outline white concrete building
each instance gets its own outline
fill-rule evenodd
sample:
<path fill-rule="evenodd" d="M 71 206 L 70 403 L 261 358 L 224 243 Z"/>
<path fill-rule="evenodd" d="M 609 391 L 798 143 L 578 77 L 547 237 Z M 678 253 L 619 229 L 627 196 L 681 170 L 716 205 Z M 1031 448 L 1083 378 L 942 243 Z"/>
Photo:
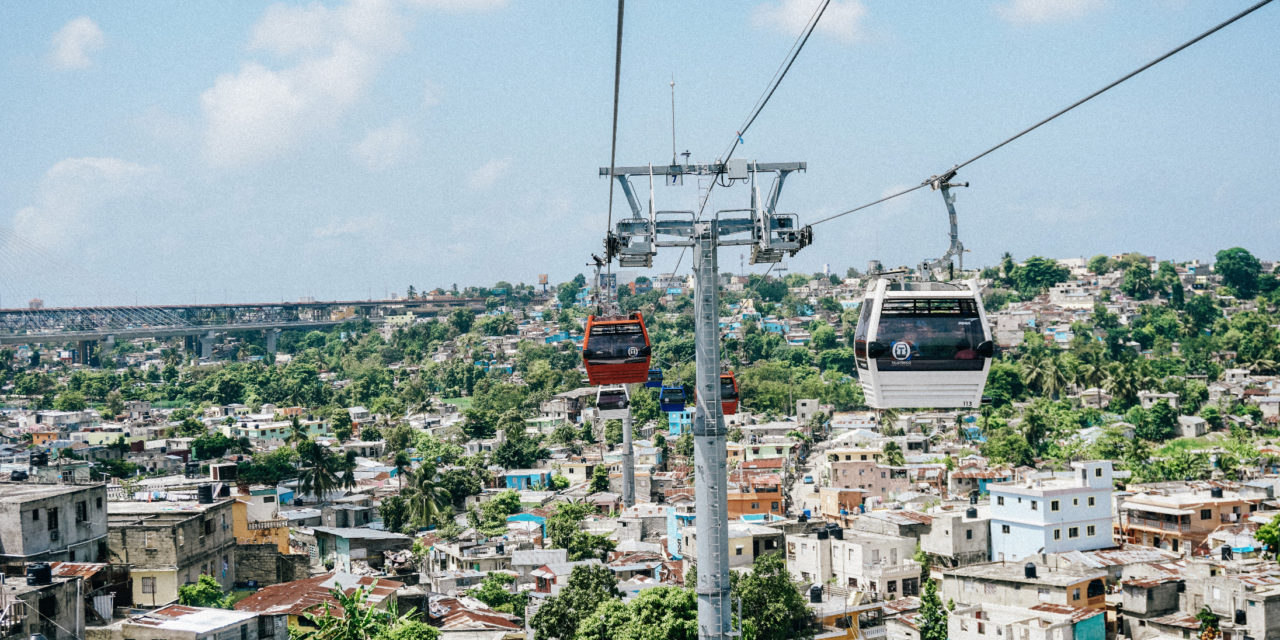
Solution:
<path fill-rule="evenodd" d="M 991 500 L 991 556 L 993 561 L 1011 561 L 1023 559 L 1034 554 L 1092 550 L 1114 546 L 1112 535 L 1112 461 L 1072 462 L 1073 472 L 1034 477 L 1023 481 L 989 485 Z"/>

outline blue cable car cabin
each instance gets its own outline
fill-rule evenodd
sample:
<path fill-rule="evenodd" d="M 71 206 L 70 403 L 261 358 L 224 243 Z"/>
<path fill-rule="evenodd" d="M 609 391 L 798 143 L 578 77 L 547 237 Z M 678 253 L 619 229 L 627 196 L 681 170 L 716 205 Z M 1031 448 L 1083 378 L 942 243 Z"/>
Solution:
<path fill-rule="evenodd" d="M 644 385 L 645 387 L 652 388 L 662 388 L 663 376 L 661 369 L 650 369 L 648 373 L 648 378 Z"/>
<path fill-rule="evenodd" d="M 667 412 L 685 411 L 686 397 L 685 391 L 683 386 L 663 386 L 659 395 L 659 400 L 660 410 Z"/>

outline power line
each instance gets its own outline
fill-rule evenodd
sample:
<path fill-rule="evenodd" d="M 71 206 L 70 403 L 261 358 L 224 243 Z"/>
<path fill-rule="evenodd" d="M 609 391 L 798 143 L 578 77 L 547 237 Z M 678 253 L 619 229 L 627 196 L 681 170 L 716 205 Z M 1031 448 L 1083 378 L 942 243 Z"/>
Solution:
<path fill-rule="evenodd" d="M 1180 45 L 1103 87 L 978 154 L 952 167 L 945 175 L 950 175 L 1063 115 L 1171 57 L 1266 5 L 1273 0 L 1261 0 L 1250 7 Z M 938 176 L 933 176 L 920 184 L 868 203 L 819 220 L 809 225 L 813 226 L 856 212 L 912 192 L 929 185 L 938 180 Z"/>

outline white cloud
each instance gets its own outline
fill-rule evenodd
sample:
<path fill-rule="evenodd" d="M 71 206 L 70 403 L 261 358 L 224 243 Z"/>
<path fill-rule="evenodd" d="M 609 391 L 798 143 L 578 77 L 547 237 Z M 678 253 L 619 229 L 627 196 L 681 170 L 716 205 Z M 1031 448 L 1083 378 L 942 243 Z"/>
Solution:
<path fill-rule="evenodd" d="M 502 8 L 507 5 L 507 0 L 408 0 L 408 3 L 424 8 L 443 11 L 454 12 L 487 11 Z"/>
<path fill-rule="evenodd" d="M 19 210 L 13 220 L 14 231 L 32 244 L 53 249 L 70 247 L 78 240 L 89 237 L 118 221 L 107 209 L 111 203 L 140 194 L 150 187 L 158 173 L 155 169 L 114 158 L 85 157 L 62 160 L 51 167 L 42 178 L 38 189 L 36 203 Z"/>
<path fill-rule="evenodd" d="M 384 170 L 399 165 L 410 156 L 417 144 L 417 139 L 404 122 L 398 120 L 386 126 L 369 131 L 363 139 L 352 147 L 352 153 L 355 158 L 371 170 L 376 171 Z"/>
<path fill-rule="evenodd" d="M 385 220 L 382 216 L 374 214 L 354 218 L 330 220 L 327 224 L 314 230 L 312 236 L 317 239 L 337 239 L 363 235 L 375 234 L 381 232 L 385 226 Z"/>
<path fill-rule="evenodd" d="M 311 132 L 333 126 L 365 92 L 383 60 L 403 47 L 408 23 L 389 0 L 352 0 L 333 10 L 318 4 L 304 7 L 272 6 L 255 27 L 249 49 L 268 52 L 289 62 L 281 68 L 273 69 L 260 62 L 247 62 L 235 74 L 223 74 L 200 96 L 204 120 L 204 153 L 211 164 L 222 166 L 244 166 L 285 154 Z"/>
<path fill-rule="evenodd" d="M 759 5 L 753 10 L 751 18 L 754 26 L 769 28 L 793 37 L 799 35 L 808 23 L 822 0 L 779 0 Z M 832 0 L 816 27 L 815 32 L 833 37 L 847 43 L 857 41 L 865 36 L 862 23 L 867 11 L 861 0 Z"/>
<path fill-rule="evenodd" d="M 52 38 L 52 49 L 49 55 L 50 63 L 57 69 L 85 69 L 94 65 L 90 55 L 103 47 L 105 40 L 103 32 L 93 20 L 85 15 L 72 20 L 62 27 Z"/>
<path fill-rule="evenodd" d="M 477 191 L 485 190 L 496 184 L 497 180 L 506 172 L 512 162 L 510 158 L 491 160 L 470 173 L 467 179 L 467 184 L 469 189 Z"/>
<path fill-rule="evenodd" d="M 429 109 L 436 106 L 440 103 L 443 90 L 438 84 L 430 80 L 426 80 L 422 96 L 422 104 L 425 109 Z"/>
<path fill-rule="evenodd" d="M 1038 24 L 1065 21 L 1076 19 L 1100 9 L 1104 5 L 1103 0 L 1010 0 L 1007 4 L 996 6 L 996 12 L 1002 19 L 1015 24 Z"/>

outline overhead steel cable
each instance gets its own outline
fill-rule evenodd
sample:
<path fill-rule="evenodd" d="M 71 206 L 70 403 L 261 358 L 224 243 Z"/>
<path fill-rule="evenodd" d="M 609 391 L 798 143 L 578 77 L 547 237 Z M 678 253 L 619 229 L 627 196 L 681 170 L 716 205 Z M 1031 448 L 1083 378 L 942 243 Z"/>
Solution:
<path fill-rule="evenodd" d="M 1080 106 L 1184 50 L 1266 5 L 1273 0 L 1261 0 L 1253 5 L 1116 80 L 978 154 L 952 167 L 943 175 L 950 175 Z M 929 185 L 938 180 L 938 176 L 932 176 L 920 184 L 868 203 L 816 221 L 808 226 L 814 226 L 867 208 L 907 194 Z"/>
<path fill-rule="evenodd" d="M 607 217 L 606 238 L 611 238 L 612 230 L 612 210 L 614 190 L 614 171 L 616 163 L 617 128 L 618 120 L 623 29 L 624 8 L 625 0 L 618 0 L 615 53 L 615 68 L 613 95 L 611 138 L 608 209 Z M 607 260 L 606 274 L 611 274 L 612 260 Z M 600 283 L 596 281 L 595 286 L 599 289 Z M 608 259 L 608 249 L 607 247 L 606 257 Z"/>
<path fill-rule="evenodd" d="M 742 126 L 735 132 L 735 136 L 727 151 L 716 162 L 722 165 L 728 162 L 745 135 L 773 96 L 812 34 L 831 0 L 823 0 L 811 16 L 805 27 L 795 41 L 764 91 L 753 106 Z M 719 174 L 716 174 L 703 197 L 695 216 L 695 221 L 699 221 L 709 201 L 711 193 L 718 182 Z M 682 248 L 672 274 L 678 272 L 687 248 Z"/>

